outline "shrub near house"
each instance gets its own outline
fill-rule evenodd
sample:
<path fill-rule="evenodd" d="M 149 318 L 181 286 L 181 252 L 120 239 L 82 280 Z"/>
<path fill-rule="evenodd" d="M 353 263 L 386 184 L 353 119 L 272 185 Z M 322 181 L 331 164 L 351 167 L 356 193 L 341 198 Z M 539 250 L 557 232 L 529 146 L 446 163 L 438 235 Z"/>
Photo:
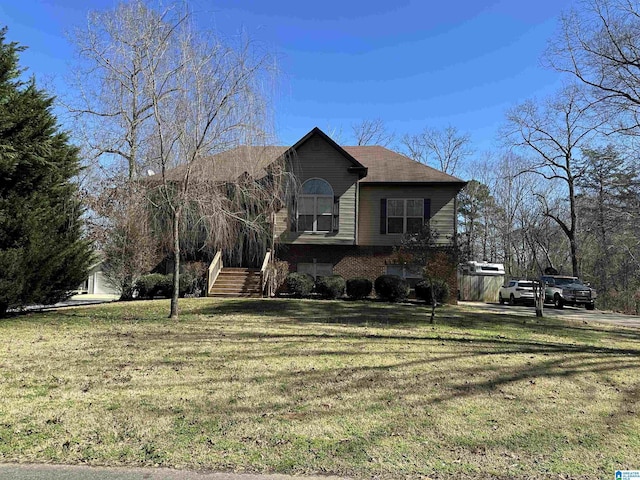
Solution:
<path fill-rule="evenodd" d="M 398 301 L 406 299 L 410 292 L 409 284 L 403 279 L 394 275 L 382 275 L 376 279 L 374 284 L 375 286 L 376 293 L 381 299 L 389 301 Z"/>
<path fill-rule="evenodd" d="M 286 279 L 286 283 L 288 291 L 292 296 L 299 298 L 309 297 L 314 287 L 314 280 L 310 275 L 293 272 L 288 275 Z"/>
<path fill-rule="evenodd" d="M 329 299 L 336 299 L 342 297 L 345 291 L 346 285 L 344 278 L 339 275 L 319 277 L 316 279 L 315 290 L 322 298 Z"/>
<path fill-rule="evenodd" d="M 369 279 L 360 277 L 358 278 L 350 279 L 346 281 L 346 292 L 348 297 L 352 299 L 358 300 L 363 299 L 369 296 L 373 289 L 373 284 Z"/>
<path fill-rule="evenodd" d="M 435 298 L 436 302 L 441 304 L 448 301 L 450 294 L 449 284 L 445 281 L 441 279 L 436 279 L 434 282 Z M 428 303 L 432 303 L 432 295 L 431 282 L 428 280 L 422 280 L 416 284 L 415 288 L 416 298 L 424 301 Z"/>
<path fill-rule="evenodd" d="M 152 299 L 157 297 L 170 298 L 173 292 L 173 276 L 170 274 L 150 273 L 139 278 L 135 285 L 135 289 L 137 292 L 137 298 L 142 299 Z M 179 282 L 179 296 L 183 297 L 187 295 L 194 296 L 199 296 L 203 282 L 201 277 L 195 272 L 187 270 L 180 275 Z"/>

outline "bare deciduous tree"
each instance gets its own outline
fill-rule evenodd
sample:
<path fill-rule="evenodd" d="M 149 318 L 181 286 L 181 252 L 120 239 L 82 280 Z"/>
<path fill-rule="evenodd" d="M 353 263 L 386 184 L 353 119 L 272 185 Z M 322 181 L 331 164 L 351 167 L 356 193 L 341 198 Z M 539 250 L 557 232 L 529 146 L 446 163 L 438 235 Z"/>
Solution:
<path fill-rule="evenodd" d="M 590 92 L 602 107 L 615 114 L 615 126 L 617 130 L 638 134 L 637 130 L 640 125 L 640 7 L 636 1 L 628 0 L 582 0 L 576 9 L 570 11 L 562 17 L 559 32 L 551 42 L 547 51 L 546 58 L 550 65 L 559 71 L 568 73 L 590 88 Z"/>
<path fill-rule="evenodd" d="M 195 213 L 207 230 L 207 238 L 223 247 L 228 246 L 235 240 L 234 227 L 242 217 L 229 197 L 228 191 L 215 179 L 215 166 L 203 161 L 206 156 L 243 144 L 264 141 L 264 127 L 266 104 L 260 84 L 269 66 L 269 57 L 254 50 L 250 42 L 241 39 L 241 45 L 233 47 L 225 44 L 215 36 L 198 32 L 187 15 L 180 15 L 168 27 L 171 32 L 162 50 L 165 68 L 156 68 L 160 63 L 150 63 L 150 69 L 145 72 L 150 90 L 154 146 L 154 159 L 161 167 L 161 184 L 158 188 L 163 202 L 171 218 L 171 229 L 174 284 L 171 306 L 170 317 L 177 318 L 181 250 L 180 233 L 184 214 L 188 209 Z M 227 183 L 237 187 L 242 182 L 241 178 L 228 178 Z"/>
<path fill-rule="evenodd" d="M 482 251 L 482 260 L 486 260 L 486 247 L 482 249 L 476 247 L 482 241 L 482 233 L 486 231 L 488 214 L 493 205 L 494 200 L 487 185 L 473 179 L 465 187 L 458 195 L 458 209 L 462 222 L 463 231 L 460 233 L 463 240 L 463 250 L 466 257 L 472 260 L 476 259 L 477 255 Z"/>
<path fill-rule="evenodd" d="M 425 225 L 419 232 L 412 234 L 406 234 L 402 237 L 398 254 L 402 257 L 406 255 L 412 264 L 419 265 L 422 269 L 423 277 L 428 284 L 431 298 L 425 299 L 431 304 L 430 321 L 431 325 L 435 323 L 435 312 L 438 296 L 443 292 L 443 283 L 455 283 L 457 265 L 459 260 L 459 250 L 455 243 L 445 246 L 439 244 L 438 240 L 440 236 L 438 232 Z"/>
<path fill-rule="evenodd" d="M 494 247 L 498 255 L 504 263 L 507 274 L 514 275 L 522 273 L 520 267 L 523 253 L 518 251 L 518 240 L 522 238 L 523 227 L 522 218 L 529 209 L 528 199 L 533 188 L 531 174 L 521 173 L 526 167 L 527 163 L 525 159 L 511 152 L 507 151 L 500 154 L 495 163 L 493 180 L 489 183 L 495 202 L 495 216 L 493 224 L 496 231 L 493 241 L 497 241 L 498 245 Z"/>
<path fill-rule="evenodd" d="M 594 114 L 591 103 L 584 98 L 582 90 L 576 86 L 567 86 L 558 95 L 543 102 L 528 101 L 510 110 L 507 115 L 506 139 L 515 148 L 534 155 L 530 166 L 523 171 L 536 173 L 548 180 L 561 182 L 566 189 L 565 198 L 568 204 L 567 216 L 551 208 L 546 208 L 545 214 L 554 220 L 567 236 L 570 247 L 573 276 L 579 276 L 576 195 L 576 182 L 584 173 L 579 157 L 581 149 L 597 134 L 597 130 L 606 121 L 601 117 Z"/>
<path fill-rule="evenodd" d="M 162 61 L 163 49 L 173 29 L 186 18 L 176 16 L 176 8 L 167 8 L 161 11 L 154 10 L 141 0 L 135 0 L 129 3 L 119 3 L 114 10 L 89 12 L 86 27 L 76 31 L 73 38 L 78 58 L 72 79 L 73 95 L 65 104 L 75 120 L 76 132 L 81 138 L 86 153 L 105 169 L 108 176 L 121 175 L 120 166 L 124 168 L 129 179 L 134 179 L 139 175 L 149 160 L 148 150 L 151 144 L 150 137 L 152 133 L 149 120 L 153 112 L 147 73 L 150 69 L 158 69 Z"/>
<path fill-rule="evenodd" d="M 449 126 L 441 130 L 430 128 L 426 128 L 420 133 L 416 135 L 405 135 L 401 141 L 406 150 L 405 154 L 411 158 L 422 163 L 431 165 L 448 174 L 455 174 L 461 161 L 470 156 L 473 152 L 470 146 L 470 138 L 469 134 L 459 132 L 457 127 Z"/>
<path fill-rule="evenodd" d="M 147 72 L 153 68 L 159 69 L 167 36 L 171 35 L 171 26 L 178 26 L 185 18 L 170 7 L 158 12 L 140 0 L 135 0 L 129 3 L 120 3 L 113 10 L 89 12 L 86 27 L 76 30 L 72 39 L 76 49 L 77 61 L 71 81 L 72 93 L 63 101 L 74 122 L 74 133 L 80 139 L 85 158 L 89 163 L 83 180 L 89 205 L 91 235 L 98 240 L 95 245 L 102 252 L 104 272 L 121 292 L 122 298 L 131 298 L 136 279 L 154 266 L 153 262 L 158 260 L 158 246 L 152 243 L 147 218 L 148 212 L 144 194 L 137 180 L 146 168 L 158 166 L 150 164 L 153 144 L 151 119 L 153 110 Z"/>
<path fill-rule="evenodd" d="M 116 178 L 93 184 L 91 193 L 84 196 L 91 213 L 87 219 L 92 240 L 103 256 L 102 269 L 110 284 L 120 292 L 122 300 L 129 300 L 133 298 L 134 285 L 140 276 L 150 271 L 161 258 L 158 245 L 152 234 L 146 200 L 146 188 L 141 184 L 129 181 L 125 178 Z"/>
<path fill-rule="evenodd" d="M 121 4 L 114 10 L 90 15 L 90 28 L 86 46 L 81 51 L 91 60 L 96 77 L 90 85 L 100 94 L 97 108 L 77 109 L 77 114 L 107 120 L 109 127 L 98 145 L 97 154 L 112 154 L 126 160 L 130 179 L 134 179 L 142 163 L 158 167 L 160 173 L 145 181 L 157 225 L 168 227 L 166 244 L 173 260 L 173 288 L 170 317 L 177 318 L 182 234 L 186 224 L 203 232 L 203 241 L 223 248 L 236 241 L 239 221 L 250 225 L 262 223 L 245 215 L 247 205 L 254 201 L 265 202 L 264 188 L 252 181 L 240 170 L 229 176 L 220 175 L 212 155 L 243 144 L 256 145 L 266 141 L 267 105 L 264 86 L 269 84 L 272 63 L 268 54 L 259 51 L 246 38 L 239 38 L 236 44 L 226 43 L 212 33 L 198 30 L 193 17 L 185 6 L 174 5 L 160 11 L 139 0 L 131 3 Z M 245 158 L 247 165 L 253 159 Z"/>
<path fill-rule="evenodd" d="M 352 124 L 351 128 L 357 145 L 379 145 L 387 148 L 395 139 L 395 134 L 388 131 L 383 120 L 380 118 L 376 118 L 371 120 L 362 120 L 361 122 Z"/>

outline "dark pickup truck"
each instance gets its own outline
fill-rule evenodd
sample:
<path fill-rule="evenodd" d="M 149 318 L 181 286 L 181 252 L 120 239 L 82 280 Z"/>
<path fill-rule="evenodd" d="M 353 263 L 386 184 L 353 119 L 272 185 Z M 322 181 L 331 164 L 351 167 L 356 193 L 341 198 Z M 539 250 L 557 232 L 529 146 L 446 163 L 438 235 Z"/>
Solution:
<path fill-rule="evenodd" d="M 553 303 L 555 308 L 561 309 L 566 305 L 574 306 L 579 305 L 584 305 L 587 310 L 595 310 L 595 300 L 597 296 L 595 289 L 591 288 L 576 277 L 555 275 L 546 275 L 541 277 L 541 281 L 545 282 L 545 303 Z"/>

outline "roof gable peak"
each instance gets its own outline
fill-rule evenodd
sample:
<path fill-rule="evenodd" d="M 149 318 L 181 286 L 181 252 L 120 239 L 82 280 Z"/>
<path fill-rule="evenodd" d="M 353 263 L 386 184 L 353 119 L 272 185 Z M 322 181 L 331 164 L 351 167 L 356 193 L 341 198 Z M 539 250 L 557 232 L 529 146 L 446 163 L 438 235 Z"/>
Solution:
<path fill-rule="evenodd" d="M 366 177 L 368 169 L 357 160 L 349 153 L 324 132 L 316 126 L 286 151 L 286 156 L 287 155 L 298 149 L 313 137 L 318 136 L 321 138 L 337 151 L 352 164 L 349 168 L 352 171 L 359 174 L 360 178 Z"/>

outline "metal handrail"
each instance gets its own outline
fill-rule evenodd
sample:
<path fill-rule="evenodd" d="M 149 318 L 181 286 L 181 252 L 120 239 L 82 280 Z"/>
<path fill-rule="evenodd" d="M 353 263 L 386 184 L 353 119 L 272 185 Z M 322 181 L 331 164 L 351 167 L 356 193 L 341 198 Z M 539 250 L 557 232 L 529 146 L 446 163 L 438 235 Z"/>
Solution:
<path fill-rule="evenodd" d="M 210 293 L 215 282 L 219 274 L 223 267 L 222 253 L 219 249 L 215 255 L 209 267 L 208 272 L 208 286 L 207 293 Z"/>

